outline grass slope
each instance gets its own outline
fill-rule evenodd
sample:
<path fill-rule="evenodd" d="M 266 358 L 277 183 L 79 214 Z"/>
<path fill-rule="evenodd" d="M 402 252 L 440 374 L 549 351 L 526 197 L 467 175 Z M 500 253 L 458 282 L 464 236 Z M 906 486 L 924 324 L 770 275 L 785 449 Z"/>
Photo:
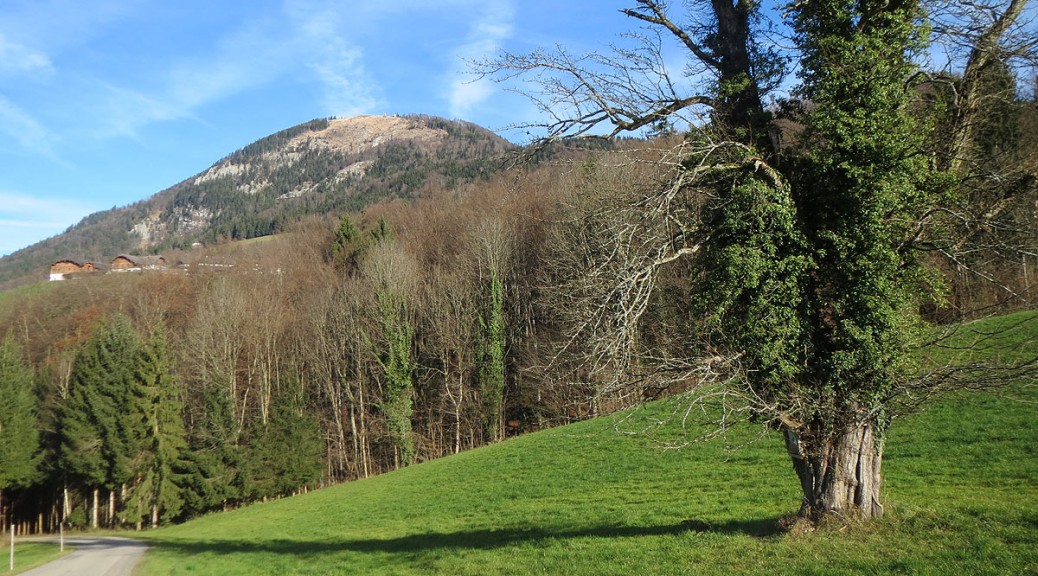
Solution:
<path fill-rule="evenodd" d="M 921 414 L 895 424 L 888 438 L 885 465 L 887 517 L 869 524 L 806 534 L 779 533 L 776 521 L 798 508 L 799 491 L 780 439 L 747 425 L 722 439 L 669 450 L 660 443 L 681 438 L 676 419 L 649 435 L 624 433 L 665 418 L 677 404 L 663 401 L 636 411 L 533 434 L 381 476 L 296 497 L 211 516 L 147 534 L 155 543 L 139 572 L 144 575 L 191 574 L 1038 574 L 1038 421 L 1035 417 L 1038 389 L 1021 383 L 1002 395 L 971 391 L 946 397 Z"/>
<path fill-rule="evenodd" d="M 23 286 L 10 290 L 0 291 L 0 315 L 8 313 L 9 308 L 20 306 L 21 304 L 57 287 L 60 283 L 42 280 L 36 283 Z"/>
<path fill-rule="evenodd" d="M 63 553 L 60 549 L 59 544 L 48 542 L 20 542 L 16 541 L 14 571 L 8 571 L 10 550 L 9 546 L 8 535 L 4 535 L 3 542 L 0 546 L 0 573 L 12 575 L 19 574 L 46 563 L 57 559 L 71 552 L 71 547 L 67 547 Z"/>

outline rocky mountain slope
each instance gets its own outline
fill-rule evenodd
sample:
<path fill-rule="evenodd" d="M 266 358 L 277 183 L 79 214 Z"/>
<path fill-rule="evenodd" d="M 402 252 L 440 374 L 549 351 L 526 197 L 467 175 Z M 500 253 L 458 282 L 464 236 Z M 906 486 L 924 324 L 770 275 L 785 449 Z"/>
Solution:
<path fill-rule="evenodd" d="M 121 253 L 151 253 L 203 243 L 250 238 L 277 233 L 290 223 L 308 215 L 354 211 L 385 198 L 410 198 L 429 188 L 454 188 L 484 178 L 502 166 L 502 159 L 512 146 L 507 141 L 476 125 L 426 116 L 365 116 L 346 119 L 319 119 L 276 133 L 227 156 L 203 172 L 135 204 L 90 215 L 64 233 L 0 259 L 0 288 L 43 278 L 49 263 L 61 258 L 80 258 L 104 262 Z"/>

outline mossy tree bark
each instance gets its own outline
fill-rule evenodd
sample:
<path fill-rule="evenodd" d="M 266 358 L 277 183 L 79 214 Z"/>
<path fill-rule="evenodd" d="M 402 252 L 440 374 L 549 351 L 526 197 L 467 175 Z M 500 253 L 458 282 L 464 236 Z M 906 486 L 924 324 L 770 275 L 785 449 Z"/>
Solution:
<path fill-rule="evenodd" d="M 793 467 L 800 482 L 803 497 L 799 515 L 817 522 L 828 516 L 846 519 L 866 519 L 883 516 L 884 509 L 880 501 L 882 478 L 881 469 L 884 443 L 877 437 L 871 424 L 866 421 L 851 424 L 814 442 L 807 441 L 799 432 L 789 427 L 783 429 L 787 449 L 793 463 Z"/>

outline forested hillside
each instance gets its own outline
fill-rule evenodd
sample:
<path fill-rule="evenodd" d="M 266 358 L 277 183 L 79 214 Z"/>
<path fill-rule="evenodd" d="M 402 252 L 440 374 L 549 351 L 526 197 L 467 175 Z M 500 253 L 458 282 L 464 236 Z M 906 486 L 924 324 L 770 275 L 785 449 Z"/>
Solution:
<path fill-rule="evenodd" d="M 235 266 L 134 274 L 103 275 L 5 293 L 0 303 L 0 330 L 11 336 L 12 358 L 24 357 L 35 368 L 39 401 L 36 410 L 44 452 L 39 471 L 5 487 L 18 488 L 19 514 L 43 514 L 48 527 L 57 519 L 57 478 L 70 481 L 73 524 L 127 526 L 169 520 L 371 474 L 502 439 L 507 435 L 580 418 L 615 404 L 585 386 L 561 387 L 544 376 L 547 359 L 538 348 L 537 332 L 554 324 L 535 296 L 546 279 L 544 261 L 562 200 L 584 188 L 599 169 L 595 160 L 566 161 L 558 154 L 559 162 L 493 177 L 463 193 L 442 189 L 409 201 L 385 201 L 360 214 L 302 220 L 269 241 L 236 243 L 206 249 L 205 257 Z"/>
<path fill-rule="evenodd" d="M 797 264 L 736 246 L 736 240 L 769 238 L 779 200 L 760 209 L 753 194 L 718 203 L 716 191 L 747 190 L 718 177 L 707 190 L 672 185 L 694 163 L 674 160 L 697 143 L 693 136 L 662 130 L 653 138 L 529 151 L 536 160 L 504 168 L 498 159 L 510 146 L 469 125 L 426 118 L 393 118 L 392 125 L 421 133 L 404 139 L 374 132 L 351 148 L 329 148 L 343 122 L 318 121 L 281 133 L 231 155 L 213 168 L 141 204 L 91 217 L 59 242 L 37 246 L 32 253 L 181 249 L 198 240 L 212 243 L 194 256 L 213 265 L 178 271 L 101 275 L 0 293 L 2 463 L 0 486 L 4 515 L 33 528 L 53 529 L 65 514 L 73 526 L 135 527 L 160 524 L 374 474 L 690 389 L 723 373 L 713 355 L 725 342 L 730 310 L 769 312 L 740 291 L 726 296 L 702 279 L 719 273 L 730 286 Z M 926 182 L 949 189 L 937 217 L 921 220 L 930 234 L 911 248 L 928 270 L 910 280 L 926 287 L 902 303 L 922 334 L 954 332 L 960 322 L 998 311 L 1033 307 L 1036 225 L 1033 132 L 1035 104 L 1012 91 L 1010 128 L 977 131 L 969 141 L 970 177 Z M 687 224 L 694 219 L 723 225 L 716 236 L 733 242 L 704 265 L 677 257 L 695 252 Z M 911 93 L 911 120 L 939 127 L 953 125 L 941 91 L 922 85 Z M 790 133 L 809 119 L 803 103 L 789 103 L 769 121 Z M 941 130 L 916 143 L 929 157 L 940 158 Z M 692 352 L 707 354 L 704 361 L 651 366 Z M 756 175 L 770 173 L 736 154 L 732 163 Z M 780 149 L 785 158 L 812 152 L 802 141 Z M 612 337 L 616 349 L 602 352 L 588 335 Z M 626 314 L 631 323 L 601 321 L 603 314 Z M 665 217 L 650 217 L 659 206 L 679 208 Z M 962 227 L 979 213 L 988 227 Z M 624 354 L 637 360 L 621 368 L 614 359 Z M 808 310 L 825 322 L 832 309 Z M 717 296 L 712 309 L 692 305 Z M 263 241 L 230 242 L 275 233 Z"/>
<path fill-rule="evenodd" d="M 62 258 L 90 259 L 103 263 L 122 253 L 153 254 L 198 243 L 209 244 L 276 234 L 305 216 L 359 210 L 384 198 L 413 198 L 426 189 L 455 189 L 487 177 L 502 167 L 511 145 L 485 129 L 467 123 L 424 116 L 394 117 L 371 116 L 346 119 L 320 119 L 290 128 L 246 146 L 214 164 L 210 169 L 140 202 L 90 215 L 64 233 L 0 259 L 0 289 L 45 278 L 48 264 Z"/>

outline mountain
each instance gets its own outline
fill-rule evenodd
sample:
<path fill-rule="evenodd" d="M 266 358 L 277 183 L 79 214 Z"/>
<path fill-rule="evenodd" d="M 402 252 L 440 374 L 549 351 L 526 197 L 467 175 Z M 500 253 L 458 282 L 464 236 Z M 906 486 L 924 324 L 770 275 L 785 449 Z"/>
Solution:
<path fill-rule="evenodd" d="M 121 253 L 149 254 L 204 243 L 253 238 L 277 233 L 288 224 L 308 215 L 356 211 L 385 198 L 412 198 L 427 188 L 454 188 L 485 178 L 502 166 L 502 157 L 513 147 L 507 141 L 472 123 L 418 116 L 366 116 L 344 119 L 318 119 L 278 132 L 230 154 L 206 170 L 135 204 L 92 214 L 63 233 L 0 259 L 0 289 L 44 278 L 49 264 L 64 257 L 106 262 Z"/>

